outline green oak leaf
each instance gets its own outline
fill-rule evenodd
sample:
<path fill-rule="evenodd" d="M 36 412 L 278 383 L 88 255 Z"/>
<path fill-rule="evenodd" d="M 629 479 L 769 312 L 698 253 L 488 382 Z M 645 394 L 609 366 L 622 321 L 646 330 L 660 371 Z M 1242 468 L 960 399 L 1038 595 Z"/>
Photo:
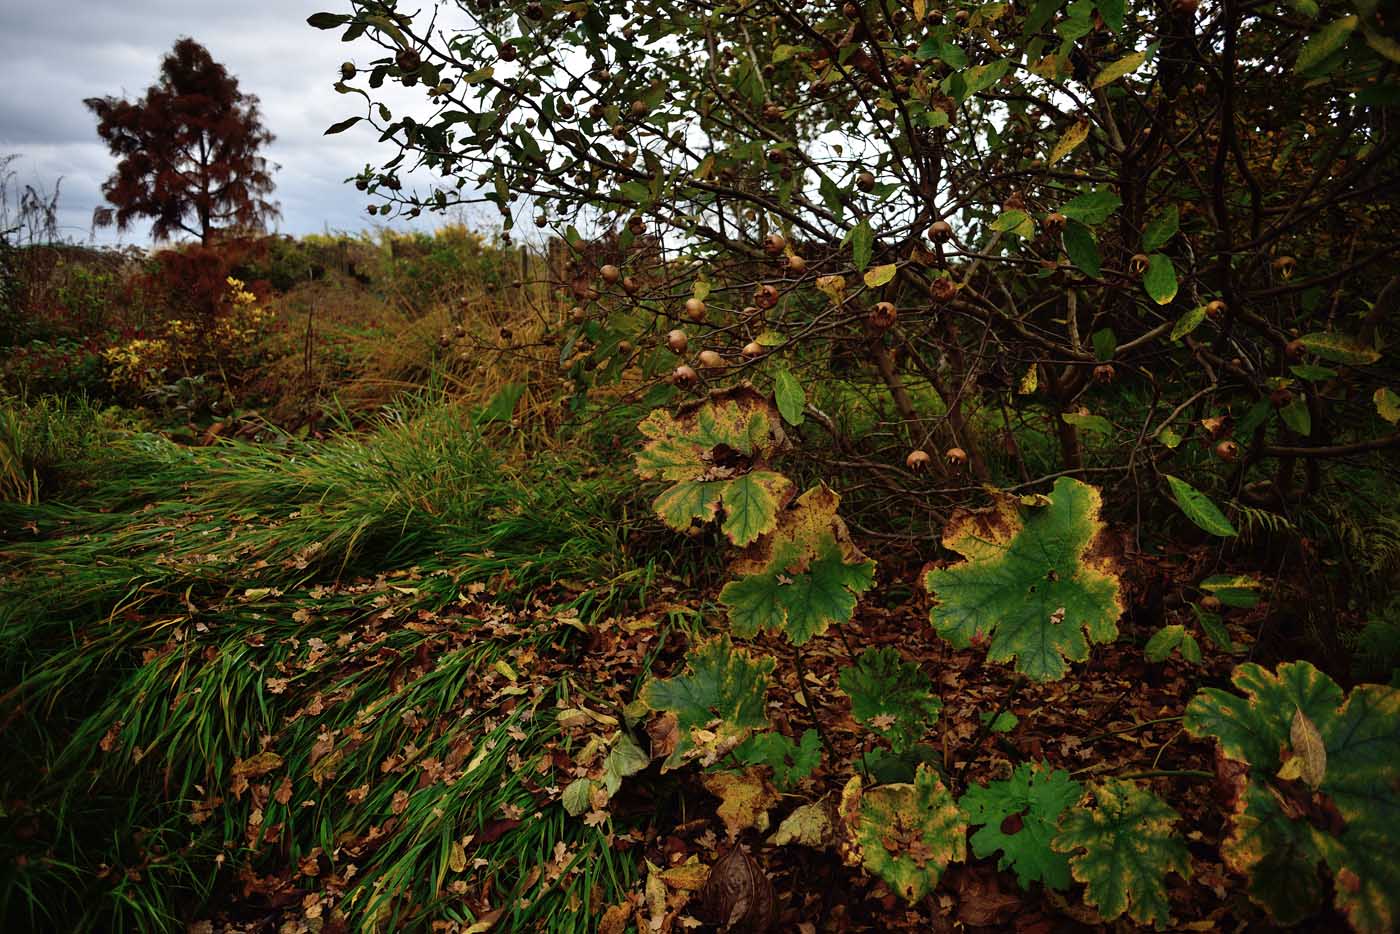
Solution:
<path fill-rule="evenodd" d="M 744 552 L 730 567 L 737 577 L 723 588 L 718 599 L 727 609 L 734 634 L 745 639 L 764 629 L 783 633 L 797 646 L 829 628 L 831 624 L 849 621 L 860 594 L 873 586 L 874 564 L 852 542 L 844 524 L 836 513 L 841 498 L 824 485 L 810 489 L 777 515 L 776 527 Z"/>
<path fill-rule="evenodd" d="M 911 905 L 928 894 L 951 862 L 965 860 L 967 824 L 953 798 L 932 768 L 919 764 L 912 783 L 887 784 L 864 789 L 859 774 L 850 779 L 842 793 L 838 811 L 841 835 L 840 850 L 848 865 L 861 867 L 881 879 Z"/>
<path fill-rule="evenodd" d="M 933 694 L 933 682 L 915 664 L 905 661 L 897 648 L 869 648 L 862 652 L 855 665 L 841 670 L 840 687 L 851 700 L 853 717 L 890 741 L 895 752 L 907 751 L 924 735 L 940 713 L 943 702 Z"/>
<path fill-rule="evenodd" d="M 719 721 L 719 729 L 711 731 L 739 743 L 753 730 L 767 728 L 766 696 L 770 675 L 777 661 L 769 656 L 755 658 L 732 646 L 727 636 L 719 636 L 692 649 L 686 656 L 687 673 L 668 678 L 648 680 L 641 693 L 641 699 L 651 710 L 672 712 L 677 716 L 678 743 L 663 765 L 663 771 L 678 767 L 699 752 L 693 731 L 707 729 L 713 721 Z"/>
<path fill-rule="evenodd" d="M 1020 763 L 1008 779 L 994 782 L 987 786 L 971 785 L 959 803 L 972 826 L 983 825 L 970 838 L 975 856 L 985 859 L 1000 850 L 999 870 L 1013 869 L 1022 888 L 1028 889 L 1033 882 L 1040 881 L 1053 890 L 1066 890 L 1071 882 L 1068 858 L 1051 847 L 1061 815 L 1081 798 L 1082 787 L 1063 770 L 1052 770 L 1045 762 L 1037 764 Z"/>
<path fill-rule="evenodd" d="M 821 762 L 821 748 L 819 735 L 814 729 L 807 729 L 796 743 L 785 735 L 774 732 L 754 733 L 733 750 L 737 759 L 747 765 L 768 765 L 773 771 L 774 783 L 782 790 L 786 791 L 811 774 Z"/>
<path fill-rule="evenodd" d="M 736 546 L 748 545 L 775 528 L 778 512 L 791 494 L 791 481 L 766 468 L 768 460 L 785 444 L 780 415 L 769 400 L 748 387 L 741 387 L 683 411 L 678 418 L 659 408 L 640 423 L 639 429 L 648 441 L 635 456 L 637 473 L 644 479 L 661 479 L 674 484 L 657 496 L 652 507 L 666 524 L 679 532 L 689 530 L 695 521 L 709 522 L 723 512 L 722 530 Z"/>
<path fill-rule="evenodd" d="M 1073 878 L 1087 885 L 1085 901 L 1096 907 L 1105 921 L 1111 921 L 1126 913 L 1136 922 L 1161 927 L 1170 922 L 1170 909 L 1164 877 L 1173 871 L 1185 878 L 1190 876 L 1190 856 L 1184 843 L 1171 827 L 1180 816 L 1151 792 L 1126 781 L 1108 780 L 1090 788 L 1097 807 L 1072 810 L 1065 815 L 1052 844 L 1056 851 L 1069 853 Z"/>
<path fill-rule="evenodd" d="M 1400 825 L 1400 689 L 1374 684 L 1359 684 L 1345 698 L 1340 687 L 1309 662 L 1284 663 L 1273 673 L 1251 662 L 1237 667 L 1231 680 L 1242 695 L 1218 689 L 1202 689 L 1187 707 L 1184 725 L 1196 737 L 1215 737 L 1224 756 L 1249 766 L 1239 780 L 1231 833 L 1221 845 L 1227 865 L 1249 878 L 1249 896 L 1283 925 L 1297 922 L 1319 909 L 1326 888 L 1317 880 L 1316 865 L 1324 862 L 1333 873 L 1336 905 L 1360 932 L 1392 931 L 1400 911 L 1400 840 L 1393 829 Z M 1314 760 L 1316 788 L 1299 775 L 1298 758 Z M 1309 749 L 1317 740 L 1321 740 L 1322 750 Z"/>
<path fill-rule="evenodd" d="M 991 509 L 956 512 L 944 532 L 943 546 L 966 557 L 963 563 L 927 572 L 924 584 L 937 601 L 930 618 L 937 632 L 960 649 L 989 638 L 988 658 L 994 661 L 1015 661 L 1017 669 L 1037 681 L 1063 678 L 1068 661 L 1087 660 L 1090 642 L 1107 643 L 1116 638 L 1123 607 L 1114 560 L 1109 553 L 1106 528 L 1099 518 L 1100 496 L 1096 489 L 1071 478 L 1058 479 L 1044 507 L 1023 510 L 1016 497 L 999 493 Z"/>

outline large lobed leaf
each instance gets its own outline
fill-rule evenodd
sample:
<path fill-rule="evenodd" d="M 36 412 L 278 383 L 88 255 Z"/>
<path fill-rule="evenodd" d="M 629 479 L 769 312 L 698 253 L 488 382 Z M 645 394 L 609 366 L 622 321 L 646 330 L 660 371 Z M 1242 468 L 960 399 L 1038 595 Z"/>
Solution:
<path fill-rule="evenodd" d="M 1070 854 L 1072 877 L 1086 884 L 1085 901 L 1095 906 L 1105 920 L 1111 921 L 1126 913 L 1135 921 L 1160 927 L 1170 922 L 1170 908 L 1164 878 L 1170 871 L 1189 878 L 1191 860 L 1185 844 L 1171 828 L 1180 816 L 1155 795 L 1127 781 L 1108 780 L 1090 789 L 1097 807 L 1075 809 L 1066 814 L 1052 843 L 1055 850 Z"/>
<path fill-rule="evenodd" d="M 887 784 L 864 790 L 860 776 L 853 777 L 844 788 L 838 809 L 841 835 L 840 850 L 849 865 L 860 866 L 883 880 L 911 905 L 928 894 L 937 883 L 947 864 L 965 859 L 966 822 L 953 798 L 932 769 L 920 764 L 911 783 Z"/>
<path fill-rule="evenodd" d="M 1307 661 L 1280 664 L 1275 674 L 1251 662 L 1237 667 L 1232 678 L 1241 695 L 1213 688 L 1200 691 L 1187 707 L 1184 726 L 1194 735 L 1215 737 L 1222 754 L 1249 767 L 1236 781 L 1232 831 L 1221 847 L 1228 865 L 1249 877 L 1249 896 L 1282 923 L 1296 922 L 1318 910 L 1326 891 L 1315 870 L 1321 861 L 1333 872 L 1336 904 L 1359 932 L 1393 931 L 1400 908 L 1400 734 L 1400 690 L 1375 684 L 1359 684 L 1345 698 L 1339 686 Z"/>
<path fill-rule="evenodd" d="M 956 512 L 944 532 L 943 545 L 968 559 L 952 567 L 930 570 L 924 581 L 937 600 L 930 617 L 937 631 L 959 648 L 990 638 L 988 658 L 994 661 L 1015 660 L 1017 670 L 1040 682 L 1064 677 L 1068 661 L 1082 661 L 1088 658 L 1089 642 L 1106 643 L 1117 637 L 1117 621 L 1123 612 L 1115 561 L 1108 552 L 1106 528 L 1099 518 L 1100 497 L 1097 489 L 1070 478 L 1060 478 L 1043 506 L 1025 509 L 1014 496 L 999 494 L 990 509 Z"/>
<path fill-rule="evenodd" d="M 663 765 L 663 770 L 678 767 L 697 750 L 703 731 L 719 735 L 737 746 L 752 730 L 767 727 L 766 698 L 769 677 L 777 662 L 771 657 L 752 658 L 747 652 L 733 648 L 727 636 L 718 636 L 691 650 L 687 656 L 687 673 L 664 679 L 651 679 L 643 688 L 641 699 L 652 710 L 673 712 L 677 719 L 677 744 Z"/>
<path fill-rule="evenodd" d="M 807 491 L 777 516 L 776 528 L 753 544 L 730 568 L 738 577 L 722 589 L 719 600 L 727 609 L 734 634 L 744 639 L 762 630 L 783 632 L 793 644 L 800 645 L 827 630 L 831 624 L 850 620 L 859 594 L 873 586 L 875 564 L 856 548 L 837 512 L 841 498 L 823 484 Z"/>
<path fill-rule="evenodd" d="M 895 753 L 906 751 L 919 741 L 940 713 L 943 702 L 934 694 L 932 680 L 914 664 L 905 660 L 896 648 L 866 648 L 853 666 L 841 670 L 840 685 L 851 701 L 853 717 L 889 740 Z"/>
<path fill-rule="evenodd" d="M 970 837 L 974 852 L 981 859 L 1001 851 L 998 869 L 1013 869 L 1019 882 L 1024 889 L 1039 880 L 1051 889 L 1064 890 L 1070 886 L 1070 871 L 1068 858 L 1051 847 L 1062 814 L 1079 800 L 1083 788 L 1063 770 L 1052 770 L 1043 762 L 1037 765 L 1021 762 L 1008 779 L 994 782 L 987 786 L 971 785 L 960 802 L 970 825 L 983 825 Z"/>
<path fill-rule="evenodd" d="M 710 522 L 723 512 L 722 529 L 734 544 L 744 547 L 775 528 L 778 512 L 791 494 L 791 482 L 767 468 L 769 459 L 785 444 L 779 413 L 768 399 L 745 385 L 716 396 L 675 416 L 658 408 L 637 426 L 648 442 L 635 456 L 637 473 L 643 478 L 670 481 L 673 485 L 656 497 L 652 506 L 665 523 L 680 532 L 689 529 L 695 521 Z"/>

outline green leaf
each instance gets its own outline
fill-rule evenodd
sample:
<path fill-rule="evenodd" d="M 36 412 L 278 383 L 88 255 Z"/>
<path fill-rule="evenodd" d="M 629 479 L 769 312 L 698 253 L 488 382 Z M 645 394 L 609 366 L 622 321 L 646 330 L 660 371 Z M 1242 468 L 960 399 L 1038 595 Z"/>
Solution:
<path fill-rule="evenodd" d="M 333 135 L 341 133 L 360 122 L 364 118 L 360 116 L 354 116 L 333 124 L 324 131 L 323 135 Z"/>
<path fill-rule="evenodd" d="M 1236 647 L 1220 615 L 1202 609 L 1198 604 L 1192 603 L 1191 608 L 1199 626 L 1208 638 L 1221 650 L 1228 653 L 1236 652 Z"/>
<path fill-rule="evenodd" d="M 1103 328 L 1091 334 L 1091 344 L 1095 352 L 1096 359 L 1100 361 L 1111 360 L 1117 348 L 1116 335 L 1111 328 Z"/>
<path fill-rule="evenodd" d="M 823 484 L 807 491 L 777 517 L 774 529 L 745 551 L 730 567 L 738 578 L 725 585 L 718 599 L 727 609 L 734 634 L 744 639 L 764 630 L 783 632 L 797 646 L 826 631 L 831 624 L 848 621 L 854 611 L 858 595 L 873 586 L 874 565 L 851 541 L 845 525 L 836 513 L 841 499 Z"/>
<path fill-rule="evenodd" d="M 1029 214 L 1020 210 L 1009 210 L 1003 212 L 991 223 L 990 228 L 995 231 L 1010 232 L 1024 239 L 1032 238 L 1035 234 L 1035 225 Z"/>
<path fill-rule="evenodd" d="M 1334 332 L 1315 332 L 1301 336 L 1298 340 L 1308 352 L 1335 363 L 1358 366 L 1371 364 L 1380 360 L 1381 354 L 1372 347 L 1367 346 L 1355 338 Z"/>
<path fill-rule="evenodd" d="M 963 563 L 929 571 L 924 584 L 937 601 L 930 614 L 935 629 L 960 649 L 989 638 L 988 658 L 993 661 L 1015 660 L 1017 669 L 1038 682 L 1064 677 L 1067 661 L 1087 660 L 1090 642 L 1105 643 L 1117 638 L 1117 621 L 1123 610 L 1116 565 L 1108 550 L 1105 525 L 1099 520 L 1100 496 L 1096 489 L 1071 478 L 1059 478 L 1042 509 L 1024 510 L 1016 497 L 999 493 L 991 509 L 955 512 L 941 539 L 944 547 L 967 557 Z"/>
<path fill-rule="evenodd" d="M 1172 651 L 1178 647 L 1186 631 L 1182 625 L 1169 625 L 1161 628 L 1150 637 L 1144 648 L 1144 655 L 1150 662 L 1161 662 L 1170 655 Z"/>
<path fill-rule="evenodd" d="M 1308 437 L 1311 433 L 1311 416 L 1305 399 L 1300 396 L 1296 396 L 1286 405 L 1279 410 L 1280 418 L 1290 429 L 1302 437 Z"/>
<path fill-rule="evenodd" d="M 1292 924 L 1318 911 L 1324 892 L 1315 868 L 1325 862 L 1335 878 L 1335 903 L 1358 932 L 1391 932 L 1400 913 L 1400 841 L 1393 831 L 1400 817 L 1400 785 L 1395 781 L 1400 754 L 1400 689 L 1372 684 L 1357 685 L 1346 698 L 1334 681 L 1305 661 L 1280 664 L 1275 674 L 1251 662 L 1236 667 L 1232 680 L 1243 696 L 1217 689 L 1204 689 L 1188 704 L 1183 725 L 1194 737 L 1215 737 L 1222 754 L 1248 766 L 1247 784 L 1235 802 L 1231 833 L 1221 845 L 1227 865 L 1249 878 L 1249 896 L 1283 924 Z M 1317 788 L 1303 780 L 1311 766 L 1289 763 L 1298 758 L 1315 759 Z M 1309 748 L 1320 738 L 1322 750 Z"/>
<path fill-rule="evenodd" d="M 805 391 L 796 378 L 786 366 L 780 366 L 774 374 L 775 403 L 784 420 L 796 427 L 804 422 L 804 410 L 806 402 Z"/>
<path fill-rule="evenodd" d="M 1170 304 L 1177 293 L 1178 285 L 1171 259 L 1162 253 L 1152 253 L 1149 257 L 1149 264 L 1143 280 L 1144 288 L 1151 298 L 1160 305 Z"/>
<path fill-rule="evenodd" d="M 991 719 L 994 714 L 990 711 L 979 713 L 979 720 L 991 733 L 1005 733 L 1013 731 L 1019 723 L 1019 717 L 1008 711 L 1003 711 L 995 715 L 995 720 Z"/>
<path fill-rule="evenodd" d="M 351 21 L 352 17 L 344 14 L 334 14 L 326 12 L 317 12 L 308 17 L 306 21 L 311 27 L 322 30 L 337 28 Z"/>
<path fill-rule="evenodd" d="M 674 712 L 678 726 L 678 743 L 663 765 L 663 771 L 679 767 L 692 757 L 702 760 L 725 740 L 742 741 L 751 730 L 766 728 L 769 724 L 766 714 L 766 697 L 770 675 L 777 662 L 770 656 L 754 658 L 742 650 L 733 648 L 727 636 L 718 636 L 693 648 L 686 656 L 686 673 L 669 678 L 648 680 L 641 693 L 641 699 L 651 710 Z M 693 732 L 705 729 L 715 734 L 713 739 L 697 742 Z M 718 719 L 718 729 L 708 726 Z"/>
<path fill-rule="evenodd" d="M 812 773 L 821 762 L 821 747 L 819 734 L 813 729 L 808 729 L 802 735 L 799 742 L 795 743 L 785 735 L 774 732 L 755 733 L 733 750 L 737 759 L 747 765 L 768 765 L 773 771 L 775 784 L 782 790 L 789 790 Z"/>
<path fill-rule="evenodd" d="M 874 235 L 868 218 L 863 218 L 852 230 L 850 234 L 853 256 L 853 261 L 858 271 L 864 272 L 870 262 L 873 252 Z"/>
<path fill-rule="evenodd" d="M 1142 250 L 1149 253 L 1157 250 L 1166 245 L 1179 229 L 1179 207 L 1175 204 L 1171 204 L 1147 225 L 1143 233 Z"/>
<path fill-rule="evenodd" d="M 848 865 L 859 866 L 880 878 L 911 905 L 929 894 L 950 862 L 965 860 L 967 826 L 954 799 L 931 768 L 919 764 L 912 783 L 886 784 L 863 790 L 860 775 L 850 779 L 841 796 L 838 813 L 841 836 L 841 852 Z"/>
<path fill-rule="evenodd" d="M 578 778 L 565 787 L 561 797 L 561 802 L 567 814 L 576 818 L 592 808 L 591 795 L 597 783 L 587 778 Z"/>
<path fill-rule="evenodd" d="M 1179 478 L 1169 475 L 1164 475 L 1178 505 L 1186 516 L 1196 525 L 1210 534 L 1223 537 L 1234 537 L 1238 532 L 1210 498 L 1194 487 Z"/>
<path fill-rule="evenodd" d="M 1200 588 L 1212 594 L 1226 606 L 1241 608 L 1250 608 L 1258 604 L 1261 585 L 1259 581 L 1246 576 L 1233 576 L 1224 575 L 1207 578 L 1201 582 Z"/>
<path fill-rule="evenodd" d="M 644 479 L 662 479 L 675 484 L 655 498 L 653 509 L 671 528 L 684 532 L 695 521 L 708 522 L 724 511 L 722 529 L 735 545 L 745 546 L 776 527 L 778 512 L 791 493 L 791 483 L 779 474 L 762 468 L 783 443 L 780 415 L 769 400 L 748 387 L 741 387 L 676 417 L 664 410 L 655 410 L 637 426 L 648 442 L 635 456 L 637 473 Z"/>
<path fill-rule="evenodd" d="M 1061 207 L 1060 212 L 1069 219 L 1078 221 L 1090 227 L 1102 223 L 1122 205 L 1121 197 L 1106 189 L 1097 189 L 1079 195 Z"/>
<path fill-rule="evenodd" d="M 605 759 L 603 767 L 603 784 L 610 796 L 616 794 L 622 783 L 622 779 L 642 771 L 650 762 L 650 756 L 624 731 L 620 735 Z"/>
<path fill-rule="evenodd" d="M 1061 235 L 1066 254 L 1072 263 L 1087 275 L 1096 279 L 1101 276 L 1101 259 L 1093 233 L 1088 227 L 1078 221 L 1071 220 L 1067 223 Z"/>
<path fill-rule="evenodd" d="M 1021 887 L 1028 890 L 1033 882 L 1042 882 L 1049 888 L 1062 891 L 1070 887 L 1071 879 L 1068 858 L 1052 849 L 1051 843 L 1062 814 L 1080 799 L 1082 787 L 1063 770 L 1051 770 L 1047 763 L 1020 763 L 1008 779 L 994 782 L 987 786 L 971 785 L 959 803 L 971 826 L 983 825 L 970 838 L 974 854 L 980 858 L 987 858 L 997 851 L 1002 852 L 997 869 L 1014 871 Z"/>
<path fill-rule="evenodd" d="M 1170 333 L 1170 339 L 1176 341 L 1193 332 L 1206 318 L 1205 306 L 1196 306 L 1182 315 L 1175 325 Z"/>
<path fill-rule="evenodd" d="M 1106 25 L 1115 32 L 1120 32 L 1124 25 L 1126 0 L 1096 0 L 1095 5 Z"/>
<path fill-rule="evenodd" d="M 1189 879 L 1191 858 L 1184 843 L 1171 827 L 1180 816 L 1153 794 L 1126 781 L 1108 780 L 1090 789 L 1097 807 L 1070 811 L 1065 817 L 1052 844 L 1057 851 L 1075 854 L 1069 858 L 1074 879 L 1086 883 L 1085 901 L 1096 907 L 1105 921 L 1114 921 L 1126 912 L 1135 922 L 1161 927 L 1170 923 L 1170 907 L 1164 879 L 1170 871 Z"/>
<path fill-rule="evenodd" d="M 1097 415 L 1065 412 L 1061 414 L 1061 419 L 1066 423 L 1074 426 L 1079 429 L 1105 435 L 1112 435 L 1114 430 L 1112 423 L 1105 418 Z"/>
<path fill-rule="evenodd" d="M 1384 420 L 1392 424 L 1400 423 L 1400 396 L 1385 386 L 1377 389 L 1373 395 L 1373 401 L 1378 415 Z"/>
<path fill-rule="evenodd" d="M 1328 24 L 1316 32 L 1307 40 L 1299 51 L 1295 68 L 1297 73 L 1306 74 L 1325 62 L 1345 45 L 1359 24 L 1357 15 L 1349 15 Z"/>
<path fill-rule="evenodd" d="M 842 669 L 840 676 L 840 688 L 851 700 L 852 716 L 888 740 L 896 753 L 908 750 L 926 733 L 941 711 L 942 703 L 934 694 L 932 680 L 912 663 L 905 661 L 897 649 L 887 647 L 864 649 L 855 665 Z"/>
<path fill-rule="evenodd" d="M 1311 382 L 1320 382 L 1333 379 L 1338 376 L 1338 372 L 1332 368 L 1309 364 L 1298 364 L 1289 367 L 1290 373 L 1298 378 Z"/>
<path fill-rule="evenodd" d="M 1137 70 L 1146 62 L 1148 55 L 1146 51 L 1132 53 L 1110 64 L 1101 70 L 1092 83 L 1092 88 L 1099 89 Z"/>

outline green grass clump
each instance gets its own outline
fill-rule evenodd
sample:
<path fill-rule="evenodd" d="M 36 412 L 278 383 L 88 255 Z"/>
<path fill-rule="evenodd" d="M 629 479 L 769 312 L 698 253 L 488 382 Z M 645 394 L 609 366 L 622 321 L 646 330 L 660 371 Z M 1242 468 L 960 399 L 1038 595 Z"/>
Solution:
<path fill-rule="evenodd" d="M 375 430 L 311 446 L 179 448 L 154 436 L 126 433 L 106 441 L 103 472 L 65 503 L 0 503 L 0 716 L 9 752 L 0 768 L 0 915 L 7 929 L 174 930 L 212 910 L 339 916 L 355 930 L 416 928 L 434 919 L 468 921 L 497 913 L 506 930 L 582 930 L 635 881 L 635 865 L 608 846 L 602 830 L 564 816 L 546 754 L 562 739 L 553 713 L 575 694 L 576 630 L 568 620 L 621 612 L 643 598 L 659 568 L 630 544 L 647 522 L 626 474 L 590 468 L 577 454 L 547 451 L 507 461 L 459 408 L 439 402 L 416 402 L 387 414 Z"/>

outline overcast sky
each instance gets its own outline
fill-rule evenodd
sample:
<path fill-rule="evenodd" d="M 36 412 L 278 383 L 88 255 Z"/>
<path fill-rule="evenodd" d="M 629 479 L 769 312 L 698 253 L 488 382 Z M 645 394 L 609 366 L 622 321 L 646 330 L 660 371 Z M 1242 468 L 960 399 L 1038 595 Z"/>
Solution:
<path fill-rule="evenodd" d="M 308 28 L 305 17 L 319 10 L 343 11 L 336 0 L 53 0 L 41 3 L 0 2 L 0 155 L 15 153 L 18 183 L 49 187 L 61 176 L 60 220 L 66 239 L 87 240 L 92 212 L 101 200 L 100 187 L 116 164 L 95 133 L 95 119 L 82 105 L 83 98 L 110 95 L 138 97 L 156 80 L 161 58 L 181 35 L 198 40 L 239 79 L 242 91 L 259 96 L 265 125 L 277 138 L 266 154 L 278 166 L 275 197 L 282 209 L 279 231 L 296 234 L 332 229 L 355 231 L 370 226 L 365 197 L 342 180 L 370 162 L 380 163 L 391 154 L 364 123 L 338 136 L 323 137 L 324 128 L 348 115 L 359 98 L 337 94 L 332 88 L 342 60 L 355 57 L 335 33 Z M 144 245 L 150 241 L 145 227 L 129 231 L 121 240 Z M 96 232 L 99 243 L 118 239 L 114 229 Z M 354 51 L 364 58 L 371 50 L 362 41 Z"/>

